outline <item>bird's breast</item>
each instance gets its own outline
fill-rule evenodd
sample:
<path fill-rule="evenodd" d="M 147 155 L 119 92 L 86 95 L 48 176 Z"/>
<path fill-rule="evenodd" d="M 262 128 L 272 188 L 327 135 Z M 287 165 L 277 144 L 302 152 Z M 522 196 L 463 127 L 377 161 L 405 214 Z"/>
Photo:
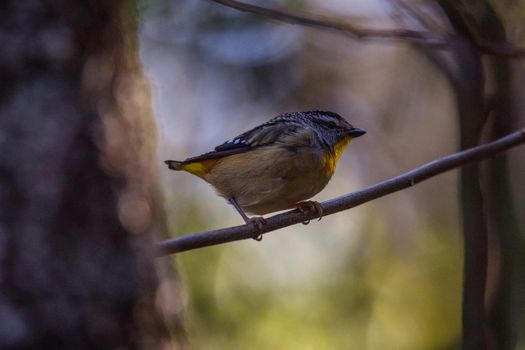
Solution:
<path fill-rule="evenodd" d="M 227 157 L 218 161 L 205 178 L 217 191 L 221 195 L 227 198 L 235 198 L 239 205 L 248 212 L 260 214 L 286 209 L 293 207 L 295 203 L 311 198 L 325 187 L 335 170 L 334 154 L 327 158 L 324 152 L 312 147 L 280 147 L 262 148 L 252 151 Z"/>

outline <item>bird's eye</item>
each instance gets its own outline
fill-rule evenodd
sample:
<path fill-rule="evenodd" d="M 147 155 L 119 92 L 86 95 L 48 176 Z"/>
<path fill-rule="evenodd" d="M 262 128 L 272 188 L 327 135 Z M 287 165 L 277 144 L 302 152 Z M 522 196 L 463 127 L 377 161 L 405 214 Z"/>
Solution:
<path fill-rule="evenodd" d="M 323 120 L 324 119 L 319 119 L 315 121 L 319 124 L 326 127 L 331 128 L 338 128 L 338 126 L 335 122 L 331 121 Z"/>

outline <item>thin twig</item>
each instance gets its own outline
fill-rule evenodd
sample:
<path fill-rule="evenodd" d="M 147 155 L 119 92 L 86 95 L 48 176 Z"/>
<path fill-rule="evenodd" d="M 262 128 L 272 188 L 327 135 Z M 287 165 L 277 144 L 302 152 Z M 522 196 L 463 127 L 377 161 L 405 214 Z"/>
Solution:
<path fill-rule="evenodd" d="M 398 29 L 362 29 L 345 22 L 331 18 L 314 15 L 295 13 L 283 10 L 272 9 L 233 0 L 210 0 L 223 5 L 243 12 L 247 12 L 283 22 L 307 26 L 321 29 L 332 30 L 345 34 L 358 39 L 370 38 L 385 39 L 397 39 L 415 43 L 419 43 L 423 42 L 427 45 L 435 47 L 441 47 L 449 44 L 440 36 L 436 36 L 430 32 L 424 32 L 412 30 Z"/>
<path fill-rule="evenodd" d="M 430 16 L 426 14 L 416 5 L 409 5 L 406 0 L 392 0 L 402 12 L 403 11 L 410 17 L 414 20 L 423 28 L 428 31 L 432 31 L 434 33 L 446 33 L 448 29 Z"/>
<path fill-rule="evenodd" d="M 305 14 L 300 14 L 287 11 L 267 8 L 234 0 L 210 0 L 222 5 L 242 11 L 258 15 L 283 22 L 307 26 L 321 29 L 332 30 L 345 34 L 358 39 L 385 39 L 402 41 L 415 44 L 427 46 L 434 49 L 444 49 L 458 44 L 453 40 L 449 40 L 454 37 L 449 34 L 441 35 L 430 32 L 426 32 L 402 29 L 369 29 L 359 28 L 348 23 L 329 18 Z M 513 58 L 520 58 L 525 56 L 525 48 L 507 44 L 495 43 L 475 43 L 476 47 L 484 54 L 502 56 Z"/>
<path fill-rule="evenodd" d="M 495 156 L 500 153 L 525 142 L 525 129 L 513 133 L 489 143 L 475 147 L 438 159 L 398 176 L 358 191 L 321 203 L 324 217 L 329 215 L 355 207 L 362 204 L 412 186 L 429 178 L 458 167 Z M 260 233 L 253 225 L 245 225 L 232 227 L 200 233 L 189 234 L 181 237 L 167 240 L 157 243 L 156 249 L 159 256 L 245 239 L 252 238 L 261 233 L 265 233 L 305 221 L 317 218 L 318 214 L 311 212 L 302 213 L 297 210 L 292 210 L 266 219 L 266 224 Z"/>
<path fill-rule="evenodd" d="M 495 43 L 491 44 L 486 44 L 482 43 L 477 45 L 477 46 L 481 53 L 491 55 L 498 56 L 502 56 L 510 58 L 521 58 L 525 57 L 525 47 L 517 47 L 512 45 L 506 44 L 499 44 Z"/>

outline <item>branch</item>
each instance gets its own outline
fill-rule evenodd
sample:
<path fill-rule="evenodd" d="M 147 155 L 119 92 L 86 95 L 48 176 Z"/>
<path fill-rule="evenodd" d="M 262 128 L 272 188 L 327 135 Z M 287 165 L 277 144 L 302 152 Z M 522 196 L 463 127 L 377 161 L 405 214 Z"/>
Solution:
<path fill-rule="evenodd" d="M 506 44 L 495 44 L 497 43 L 487 44 L 482 43 L 477 45 L 477 46 L 481 53 L 490 55 L 507 57 L 510 58 L 520 58 L 525 57 L 525 47 L 517 47 L 512 45 Z"/>
<path fill-rule="evenodd" d="M 519 145 L 525 142 L 525 128 L 489 143 L 475 147 L 438 159 L 398 176 L 358 191 L 332 199 L 322 203 L 323 215 L 325 216 L 349 209 L 373 200 L 412 186 L 427 179 L 452 169 L 489 158 L 493 157 L 497 154 Z M 260 232 L 252 225 L 244 225 L 198 233 L 190 234 L 180 237 L 159 242 L 156 246 L 157 254 L 161 256 L 214 245 L 251 238 L 261 233 L 265 233 L 305 221 L 317 218 L 317 214 L 313 212 L 302 213 L 297 210 L 292 210 L 266 219 L 267 223 Z"/>
<path fill-rule="evenodd" d="M 241 2 L 234 0 L 210 0 L 223 5 L 241 11 L 258 15 L 286 23 L 295 24 L 328 30 L 334 30 L 358 39 L 370 38 L 387 39 L 395 39 L 402 40 L 414 43 L 423 43 L 430 46 L 437 47 L 447 46 L 448 42 L 441 36 L 436 36 L 432 33 L 401 29 L 390 29 L 386 30 L 378 29 L 362 29 L 345 22 L 324 17 L 316 16 L 305 14 L 299 14 L 286 11 L 267 8 Z"/>
<path fill-rule="evenodd" d="M 444 36 L 435 34 L 431 32 L 426 32 L 402 29 L 367 29 L 359 28 L 348 23 L 324 17 L 315 16 L 306 14 L 299 14 L 287 11 L 267 8 L 234 0 L 210 0 L 222 5 L 242 11 L 258 15 L 286 23 L 295 24 L 328 30 L 334 30 L 358 39 L 388 39 L 408 42 L 414 44 L 424 45 L 436 49 L 441 49 L 453 46 L 455 43 L 449 39 L 453 37 L 448 34 Z M 525 48 L 507 44 L 489 43 L 474 43 L 481 53 L 491 55 L 502 56 L 512 58 L 519 58 L 525 56 Z"/>

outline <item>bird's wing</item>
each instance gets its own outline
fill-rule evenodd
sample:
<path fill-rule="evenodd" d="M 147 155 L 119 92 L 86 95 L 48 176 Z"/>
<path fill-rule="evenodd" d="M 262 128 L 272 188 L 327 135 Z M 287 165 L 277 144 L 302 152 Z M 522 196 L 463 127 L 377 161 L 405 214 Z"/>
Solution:
<path fill-rule="evenodd" d="M 189 163 L 212 159 L 216 159 L 235 154 L 246 152 L 255 148 L 260 147 L 278 142 L 282 138 L 284 138 L 298 132 L 303 127 L 295 123 L 284 123 L 280 122 L 274 118 L 268 122 L 261 125 L 241 134 L 235 138 L 231 139 L 216 147 L 213 151 L 194 157 L 189 158 L 183 161 L 183 163 Z"/>

